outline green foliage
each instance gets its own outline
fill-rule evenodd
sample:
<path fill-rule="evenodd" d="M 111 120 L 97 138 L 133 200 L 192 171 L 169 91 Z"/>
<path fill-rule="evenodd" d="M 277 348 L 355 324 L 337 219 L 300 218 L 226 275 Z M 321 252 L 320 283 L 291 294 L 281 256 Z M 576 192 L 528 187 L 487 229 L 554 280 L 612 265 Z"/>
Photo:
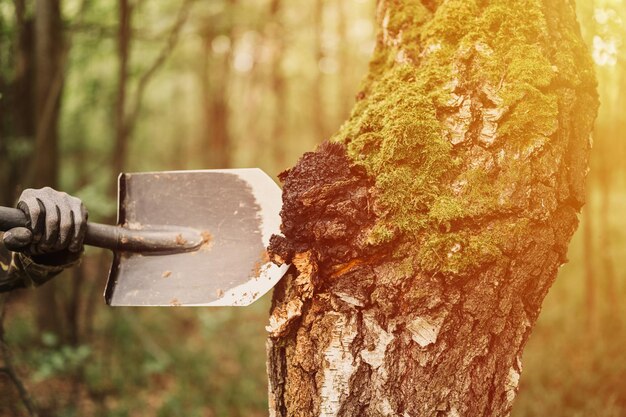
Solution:
<path fill-rule="evenodd" d="M 33 151 L 33 143 L 28 138 L 24 137 L 12 137 L 7 140 L 6 146 L 7 156 L 8 161 L 12 162 L 21 160 L 31 155 Z"/>
<path fill-rule="evenodd" d="M 34 366 L 33 381 L 39 382 L 52 377 L 58 376 L 69 375 L 79 370 L 89 358 L 91 354 L 91 348 L 86 345 L 73 346 L 61 344 L 57 335 L 53 333 L 44 333 L 40 338 L 44 348 L 33 353 L 31 360 Z"/>

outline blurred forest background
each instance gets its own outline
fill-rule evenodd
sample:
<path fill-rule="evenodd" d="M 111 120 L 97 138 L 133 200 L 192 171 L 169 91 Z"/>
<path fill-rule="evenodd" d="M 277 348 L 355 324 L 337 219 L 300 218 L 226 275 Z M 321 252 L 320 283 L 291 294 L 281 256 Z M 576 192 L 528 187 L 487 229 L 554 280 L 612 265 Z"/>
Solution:
<path fill-rule="evenodd" d="M 23 187 L 49 185 L 80 196 L 89 208 L 91 220 L 114 222 L 116 178 L 119 171 L 161 170 L 257 166 L 274 175 L 294 164 L 299 156 L 333 134 L 349 114 L 375 42 L 375 0 L 0 0 L 0 203 L 11 206 Z M 22 291 L 2 300 L 0 366 L 0 416 L 27 416 L 27 407 L 36 408 L 40 416 L 267 416 L 264 335 L 270 295 L 248 308 L 107 308 L 101 298 L 111 257 L 105 252 L 88 249 L 83 264 L 38 291 Z M 513 417 L 626 416 L 626 223 L 626 0 L 578 0 L 579 20 L 596 65 L 602 104 L 595 131 L 587 203 L 566 264 L 550 294 L 525 353 L 520 392 Z"/>

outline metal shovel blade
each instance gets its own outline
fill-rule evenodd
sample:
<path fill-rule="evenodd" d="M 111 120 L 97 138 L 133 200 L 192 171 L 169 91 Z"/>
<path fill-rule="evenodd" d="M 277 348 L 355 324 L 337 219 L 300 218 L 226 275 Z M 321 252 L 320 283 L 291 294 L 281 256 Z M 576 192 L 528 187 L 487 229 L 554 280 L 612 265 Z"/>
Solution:
<path fill-rule="evenodd" d="M 155 256 L 126 252 L 116 252 L 105 292 L 106 304 L 117 306 L 241 306 L 248 305 L 269 291 L 280 279 L 286 271 L 287 265 L 279 267 L 269 262 L 266 251 L 271 235 L 280 233 L 281 190 L 272 179 L 259 169 L 232 169 L 226 170 L 179 171 L 130 174 L 122 174 L 119 179 L 118 223 L 125 228 L 147 230 L 153 227 L 180 227 L 197 229 L 202 235 L 204 243 L 199 249 L 191 252 Z"/>

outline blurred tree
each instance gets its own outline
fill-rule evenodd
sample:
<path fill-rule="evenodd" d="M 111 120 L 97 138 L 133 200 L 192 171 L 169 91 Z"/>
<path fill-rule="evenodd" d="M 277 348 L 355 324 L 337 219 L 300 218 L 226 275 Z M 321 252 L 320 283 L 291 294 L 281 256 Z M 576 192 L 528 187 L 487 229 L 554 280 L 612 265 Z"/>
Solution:
<path fill-rule="evenodd" d="M 9 164 L 5 163 L 0 165 L 0 195 L 0 204 L 10 205 L 8 195 L 10 189 L 9 178 Z M 8 66 L 5 62 L 9 57 L 0 53 L 0 115 L 5 114 L 5 102 L 6 98 L 8 81 L 6 79 L 5 68 Z M 0 117 L 0 160 L 4 161 L 8 161 L 9 159 L 7 144 L 7 139 L 5 138 L 6 132 L 4 127 L 5 121 L 3 117 Z M 6 46 L 7 42 L 6 36 L 0 35 L 0 51 L 7 50 Z M 0 34 L 7 32 L 5 28 L 4 16 L 0 15 Z"/>
<path fill-rule="evenodd" d="M 350 118 L 331 142 L 302 157 L 296 166 L 283 175 L 282 237 L 274 236 L 270 250 L 275 260 L 293 263 L 292 271 L 275 288 L 269 327 L 268 356 L 271 416 L 371 416 L 388 415 L 505 416 L 510 413 L 520 380 L 522 350 L 539 313 L 544 298 L 566 256 L 567 246 L 577 224 L 577 213 L 584 204 L 589 138 L 598 105 L 591 60 L 581 38 L 572 2 L 524 1 L 381 1 L 378 5 L 379 34 L 369 73 Z"/>
<path fill-rule="evenodd" d="M 65 73 L 64 64 L 66 53 L 62 23 L 60 0 L 35 1 L 34 16 L 34 62 L 35 132 L 34 157 L 30 166 L 31 174 L 26 183 L 36 188 L 47 186 L 58 188 L 59 156 L 59 147 L 58 126 Z M 37 321 L 40 332 L 51 332 L 63 335 L 63 325 L 59 315 L 59 305 L 56 299 L 56 282 L 52 281 L 37 292 Z"/>
<path fill-rule="evenodd" d="M 595 330 L 596 324 L 596 302 L 597 292 L 596 271 L 594 266 L 593 223 L 594 218 L 593 215 L 592 202 L 588 201 L 583 211 L 583 248 L 584 278 L 585 284 L 584 288 L 585 308 L 585 315 L 587 331 L 591 332 Z"/>
<path fill-rule="evenodd" d="M 595 263 L 595 254 L 593 241 L 594 233 L 594 215 L 593 202 L 590 198 L 590 184 L 588 184 L 587 193 L 587 197 L 588 201 L 583 211 L 583 248 L 584 278 L 585 317 L 587 330 L 591 332 L 596 330 L 596 315 L 597 279 Z M 579 5 L 578 10 L 578 15 L 583 25 L 587 30 L 582 32 L 582 36 L 585 38 L 587 46 L 593 43 L 590 38 L 596 30 L 596 22 L 594 17 L 595 5 L 595 0 L 589 0 Z M 588 179 L 588 183 L 594 178 L 591 174 Z M 596 126 L 596 132 L 592 133 L 592 138 L 597 132 L 597 124 Z"/>
<path fill-rule="evenodd" d="M 120 173 L 124 171 L 127 157 L 128 139 L 131 128 L 127 119 L 126 100 L 127 102 L 127 90 L 132 23 L 133 6 L 129 0 L 118 0 L 118 28 L 116 41 L 118 64 L 117 89 L 114 113 L 115 115 L 115 135 L 114 146 L 112 156 L 113 173 Z M 112 180 L 112 195 L 117 195 L 117 182 Z"/>
<path fill-rule="evenodd" d="M 619 136 L 618 130 L 619 125 L 613 124 L 609 127 L 608 132 L 603 132 L 599 135 L 602 141 L 606 141 L 599 149 L 599 158 L 597 177 L 597 181 L 599 185 L 600 197 L 600 206 L 598 212 L 600 241 L 599 244 L 599 251 L 604 277 L 606 291 L 607 311 L 608 315 L 612 318 L 611 323 L 618 324 L 620 320 L 618 309 L 618 305 L 620 301 L 618 295 L 617 279 L 612 256 L 614 250 L 611 237 L 612 229 L 610 224 L 611 204 L 612 188 L 610 171 L 612 170 L 610 158 L 612 144 L 615 138 Z M 618 119 L 617 115 L 614 119 Z"/>
<path fill-rule="evenodd" d="M 579 13 L 586 29 L 584 33 L 587 43 L 592 46 L 597 71 L 605 81 L 601 86 L 602 105 L 604 109 L 594 131 L 594 146 L 595 150 L 591 165 L 590 181 L 597 186 L 599 199 L 597 213 L 597 234 L 599 238 L 597 250 L 586 254 L 585 262 L 592 263 L 594 259 L 598 259 L 598 271 L 594 278 L 587 277 L 588 287 L 587 291 L 592 294 L 596 291 L 589 286 L 594 285 L 604 292 L 605 312 L 613 319 L 602 322 L 613 326 L 619 323 L 618 277 L 615 270 L 613 256 L 615 249 L 612 236 L 613 232 L 610 221 L 615 183 L 612 171 L 619 163 L 623 147 L 620 141 L 616 141 L 623 129 L 620 106 L 621 94 L 615 94 L 616 86 L 620 86 L 621 78 L 619 68 L 621 55 L 618 50 L 623 48 L 624 31 L 622 20 L 626 7 L 622 1 L 602 0 L 589 0 L 578 5 Z M 586 239 L 593 234 L 592 225 L 585 225 Z M 591 244 L 586 242 L 586 247 L 591 248 Z"/>
<path fill-rule="evenodd" d="M 3 173 L 2 202 L 9 205 L 13 205 L 20 184 L 23 184 L 28 172 L 24 171 L 23 166 L 30 166 L 33 144 L 35 140 L 36 125 L 35 120 L 34 67 L 34 33 L 33 16 L 26 13 L 26 0 L 15 0 L 14 7 L 13 37 L 2 35 L 6 48 L 3 50 L 10 51 L 2 65 L 2 101 L 3 110 L 0 114 L 1 127 L 3 138 L 0 150 L 4 162 L 2 167 Z M 10 27 L 7 21 L 6 28 Z"/>
<path fill-rule="evenodd" d="M 286 81 L 282 70 L 284 51 L 285 47 L 283 38 L 285 33 L 281 15 L 283 4 L 281 0 L 272 0 L 270 4 L 270 12 L 271 26 L 273 30 L 271 34 L 271 40 L 273 47 L 272 51 L 271 74 L 271 84 L 274 97 L 274 114 L 284 116 L 273 118 L 273 124 L 271 138 L 273 161 L 280 172 L 286 167 L 286 150 L 284 145 L 286 126 L 287 122 L 284 117 L 287 113 Z"/>
<path fill-rule="evenodd" d="M 199 29 L 202 39 L 202 64 L 197 74 L 201 89 L 202 109 L 202 136 L 201 145 L 205 168 L 227 168 L 232 166 L 232 149 L 230 127 L 230 107 L 228 97 L 232 74 L 233 55 L 235 46 L 234 35 L 235 27 L 234 23 L 236 0 L 225 0 L 219 3 L 220 8 L 219 12 L 203 20 Z"/>
<path fill-rule="evenodd" d="M 338 116 L 341 121 L 345 120 L 349 115 L 350 109 L 353 103 L 353 93 L 350 83 L 351 71 L 349 71 L 350 63 L 349 43 L 347 30 L 348 18 L 348 14 L 346 10 L 347 6 L 345 1 L 340 0 L 336 0 L 337 16 L 338 57 L 339 77 L 339 97 L 340 99 Z"/>
<path fill-rule="evenodd" d="M 327 128 L 327 119 L 328 117 L 324 100 L 324 91 L 325 79 L 324 74 L 321 70 L 321 66 L 324 65 L 325 52 L 323 46 L 324 16 L 325 0 L 314 0 L 313 7 L 314 50 L 314 64 L 317 70 L 314 73 L 315 76 L 311 85 L 311 105 L 310 109 L 313 122 L 312 122 L 316 144 L 329 138 L 329 132 Z"/>
<path fill-rule="evenodd" d="M 124 171 L 127 162 L 129 141 L 136 126 L 147 87 L 155 75 L 163 66 L 177 45 L 181 31 L 188 17 L 193 0 L 184 0 L 181 4 L 176 19 L 167 34 L 164 43 L 155 59 L 139 75 L 134 96 L 129 99 L 128 94 L 129 70 L 133 30 L 132 22 L 134 10 L 136 5 L 128 0 L 118 0 L 118 7 L 119 21 L 118 19 L 117 44 L 118 68 L 117 91 L 114 114 L 115 114 L 115 139 L 112 160 L 113 172 L 117 174 Z M 117 190 L 117 184 L 114 180 L 111 187 L 114 196 Z"/>
<path fill-rule="evenodd" d="M 62 92 L 64 81 L 64 68 L 65 46 L 62 23 L 60 1 L 56 0 L 35 2 L 35 98 L 36 138 L 34 154 L 35 158 L 31 166 L 34 171 L 33 179 L 29 182 L 36 187 L 50 186 L 57 187 L 58 175 L 58 153 L 59 149 L 58 130 L 58 124 Z"/>

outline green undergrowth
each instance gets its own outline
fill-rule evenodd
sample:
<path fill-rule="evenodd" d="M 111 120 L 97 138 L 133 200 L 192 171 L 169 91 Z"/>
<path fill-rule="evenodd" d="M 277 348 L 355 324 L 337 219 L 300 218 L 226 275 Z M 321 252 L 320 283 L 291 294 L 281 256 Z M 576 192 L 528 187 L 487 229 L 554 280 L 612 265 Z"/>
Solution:
<path fill-rule="evenodd" d="M 471 219 L 510 212 L 514 205 L 528 205 L 512 197 L 532 179 L 528 158 L 555 140 L 559 117 L 559 91 L 552 85 L 593 85 L 590 64 L 572 21 L 555 21 L 555 15 L 566 15 L 566 3 L 545 5 L 541 0 L 526 0 L 513 3 L 504 0 L 488 2 L 460 0 L 444 2 L 434 13 L 418 2 L 396 0 L 383 14 L 383 27 L 359 101 L 350 118 L 333 139 L 346 145 L 349 156 L 376 179 L 378 221 L 369 236 L 370 244 L 377 245 L 399 238 L 420 243 L 419 257 L 422 268 L 455 273 L 498 255 L 501 251 L 492 230 L 458 228 L 459 223 L 472 225 Z M 461 144 L 453 145 L 446 132 L 445 117 L 457 112 L 464 97 L 472 100 L 472 121 Z M 496 132 L 490 143 L 479 143 L 481 109 L 489 109 L 498 115 Z M 553 49 L 556 29 L 568 43 Z M 578 73 L 560 69 L 560 64 L 569 63 L 582 68 Z M 450 231 L 453 223 L 457 225 L 457 231 Z M 483 155 L 475 154 L 478 145 Z M 450 254 L 460 243 L 461 249 Z"/>

